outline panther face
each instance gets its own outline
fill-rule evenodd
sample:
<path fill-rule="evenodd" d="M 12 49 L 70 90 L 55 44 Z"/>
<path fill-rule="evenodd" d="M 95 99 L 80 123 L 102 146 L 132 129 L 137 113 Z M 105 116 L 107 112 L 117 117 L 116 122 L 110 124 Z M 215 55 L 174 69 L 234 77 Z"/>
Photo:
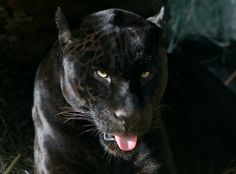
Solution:
<path fill-rule="evenodd" d="M 61 62 L 62 69 L 61 76 L 61 85 L 64 97 L 69 104 L 77 111 L 82 107 L 86 107 L 90 113 L 89 118 L 93 123 L 99 133 L 101 143 L 107 151 L 114 155 L 119 156 L 133 152 L 139 145 L 142 138 L 149 129 L 153 118 L 153 110 L 163 93 L 166 83 L 166 58 L 163 47 L 161 29 L 155 24 L 135 14 L 126 11 L 114 9 L 99 12 L 88 16 L 77 30 L 73 34 L 69 31 L 68 26 L 63 15 L 59 9 L 56 17 L 59 31 L 59 41 L 62 49 Z"/>

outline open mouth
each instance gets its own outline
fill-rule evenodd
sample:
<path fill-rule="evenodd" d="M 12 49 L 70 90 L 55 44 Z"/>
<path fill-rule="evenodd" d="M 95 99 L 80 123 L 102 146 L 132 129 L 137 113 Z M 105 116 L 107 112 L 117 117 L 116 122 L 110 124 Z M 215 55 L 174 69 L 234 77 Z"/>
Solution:
<path fill-rule="evenodd" d="M 103 136 L 104 140 L 107 141 L 116 142 L 118 146 L 121 149 L 119 150 L 125 151 L 129 151 L 134 150 L 137 144 L 137 135 L 133 135 L 119 134 L 115 134 L 115 135 L 104 133 Z"/>

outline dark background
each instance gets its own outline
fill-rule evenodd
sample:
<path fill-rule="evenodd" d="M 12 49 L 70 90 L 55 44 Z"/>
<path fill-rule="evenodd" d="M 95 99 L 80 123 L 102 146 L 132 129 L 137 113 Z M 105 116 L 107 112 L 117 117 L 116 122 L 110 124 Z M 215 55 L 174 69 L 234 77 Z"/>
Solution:
<path fill-rule="evenodd" d="M 34 76 L 39 63 L 47 53 L 51 45 L 57 37 L 57 33 L 54 20 L 54 14 L 57 6 L 60 6 L 69 20 L 72 26 L 76 26 L 83 17 L 93 12 L 109 8 L 121 8 L 135 12 L 145 17 L 151 16 L 157 13 L 163 4 L 167 7 L 165 31 L 166 48 L 168 53 L 170 77 L 168 88 L 163 103 L 168 106 L 163 115 L 170 143 L 177 168 L 179 174 L 236 174 L 235 162 L 236 158 L 235 142 L 236 136 L 236 58 L 236 12 L 236 0 L 168 0 L 128 0 L 99 0 L 89 0 L 85 1 L 79 0 L 58 1 L 54 0 L 0 0 L 0 174 L 10 168 L 10 173 L 30 173 L 32 169 L 33 128 L 31 118 L 32 95 Z M 11 169 L 10 164 L 14 164 Z"/>

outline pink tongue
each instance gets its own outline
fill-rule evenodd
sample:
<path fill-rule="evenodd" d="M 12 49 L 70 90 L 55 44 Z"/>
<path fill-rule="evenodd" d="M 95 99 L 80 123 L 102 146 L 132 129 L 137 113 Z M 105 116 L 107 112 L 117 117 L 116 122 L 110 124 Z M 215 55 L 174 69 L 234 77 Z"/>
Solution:
<path fill-rule="evenodd" d="M 115 135 L 115 139 L 120 149 L 124 151 L 129 151 L 133 150 L 136 146 L 137 142 L 137 136 L 133 135 L 126 135 L 118 134 L 120 135 Z"/>

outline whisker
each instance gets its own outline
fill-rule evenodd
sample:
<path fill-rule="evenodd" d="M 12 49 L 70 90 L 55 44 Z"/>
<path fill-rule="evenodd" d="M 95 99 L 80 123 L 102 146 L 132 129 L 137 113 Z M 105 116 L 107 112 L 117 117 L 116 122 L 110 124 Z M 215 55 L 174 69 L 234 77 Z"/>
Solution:
<path fill-rule="evenodd" d="M 111 155 L 108 151 L 104 151 L 106 152 L 104 153 L 103 158 L 107 160 L 110 165 L 113 155 L 112 157 L 112 153 Z"/>
<path fill-rule="evenodd" d="M 71 117 L 76 119 L 77 118 L 85 119 L 90 120 L 92 121 L 93 119 L 92 118 L 88 116 L 74 115 L 75 116 L 71 116 Z"/>
<path fill-rule="evenodd" d="M 79 134 L 80 135 L 90 132 L 94 131 L 94 129 L 92 128 L 90 129 L 88 129 L 84 131 Z"/>
<path fill-rule="evenodd" d="M 106 150 L 103 155 L 103 158 L 106 159 L 106 157 L 108 154 L 108 152 Z"/>
<path fill-rule="evenodd" d="M 96 127 L 96 131 L 94 132 L 94 136 L 98 136 L 102 134 L 101 133 Z"/>
<path fill-rule="evenodd" d="M 108 160 L 109 164 L 110 164 L 113 156 L 109 153 L 108 154 Z"/>
<path fill-rule="evenodd" d="M 81 120 L 88 121 L 93 123 L 94 122 L 90 119 L 77 117 L 68 117 L 70 118 L 66 118 L 66 122 L 73 120 Z"/>
<path fill-rule="evenodd" d="M 87 125 L 85 125 L 81 126 L 86 128 L 87 127 L 94 127 L 94 125 L 92 124 L 85 124 Z"/>
<path fill-rule="evenodd" d="M 78 109 L 80 110 L 76 111 L 71 107 L 69 106 L 60 106 L 62 107 L 58 107 L 60 108 L 58 109 L 62 111 L 54 115 L 56 116 L 60 116 L 64 119 L 65 119 L 64 123 L 66 123 L 73 120 L 81 120 L 88 121 L 92 123 L 94 123 L 92 118 L 91 117 L 91 111 L 86 107 L 82 107 Z"/>

